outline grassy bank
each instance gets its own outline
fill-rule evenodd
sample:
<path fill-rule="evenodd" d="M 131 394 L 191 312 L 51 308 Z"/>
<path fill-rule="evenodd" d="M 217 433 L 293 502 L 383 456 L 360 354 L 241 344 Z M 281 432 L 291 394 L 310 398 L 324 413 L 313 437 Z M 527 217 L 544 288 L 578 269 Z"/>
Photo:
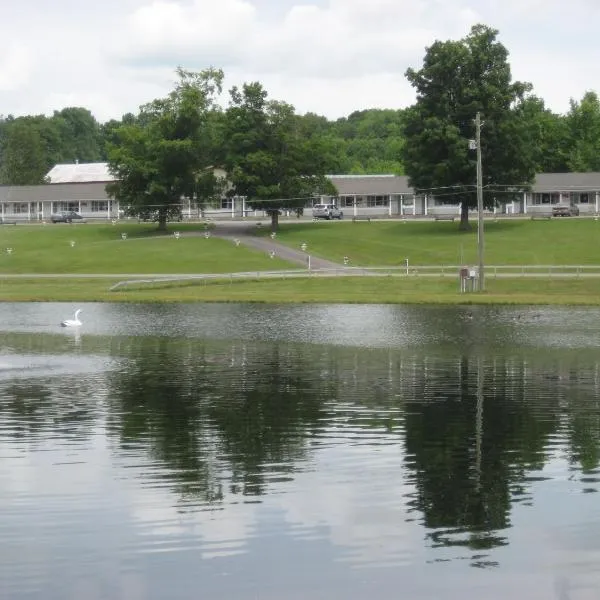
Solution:
<path fill-rule="evenodd" d="M 298 268 L 293 265 L 254 250 L 214 237 L 204 238 L 204 226 L 185 224 L 171 226 L 171 236 L 157 235 L 154 225 L 119 222 L 116 226 L 104 224 L 0 227 L 0 301 L 63 301 L 186 302 L 199 301 L 379 303 L 484 303 L 600 305 L 600 279 L 589 278 L 573 279 L 528 278 L 494 279 L 488 271 L 486 292 L 481 294 L 459 294 L 457 277 L 451 269 L 446 277 L 337 277 L 331 278 L 194 281 L 146 284 L 110 291 L 111 285 L 133 274 L 171 274 L 220 273 Z M 352 266 L 401 266 L 408 256 L 411 265 L 475 264 L 477 232 L 459 233 L 455 222 L 383 222 L 285 223 L 278 234 L 277 241 L 297 248 L 305 241 L 310 254 L 341 262 L 341 257 L 350 256 Z M 543 221 L 525 220 L 486 222 L 486 263 L 506 265 L 600 265 L 600 223 L 590 219 L 563 219 Z M 63 274 L 59 277 L 29 278 L 29 274 Z M 176 230 L 183 232 L 178 240 L 172 234 Z M 82 274 L 96 277 L 69 278 Z"/>
<path fill-rule="evenodd" d="M 108 287 L 118 279 L 34 279 L 0 280 L 0 298 L 4 301 L 61 301 L 152 302 L 197 302 L 318 303 L 398 303 L 551 304 L 600 305 L 600 279 L 547 280 L 529 279 L 488 279 L 486 292 L 482 294 L 459 294 L 457 288 L 457 281 L 453 278 L 344 277 L 328 278 L 314 277 L 307 279 L 292 279 L 164 283 L 140 286 L 111 291 Z"/>

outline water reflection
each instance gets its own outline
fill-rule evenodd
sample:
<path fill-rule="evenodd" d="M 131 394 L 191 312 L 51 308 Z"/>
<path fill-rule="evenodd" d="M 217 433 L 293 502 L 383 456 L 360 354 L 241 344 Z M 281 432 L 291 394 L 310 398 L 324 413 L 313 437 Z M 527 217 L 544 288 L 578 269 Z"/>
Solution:
<path fill-rule="evenodd" d="M 398 567 L 414 585 L 429 586 L 431 577 L 454 582 L 458 598 L 469 590 L 469 580 L 458 577 L 465 565 L 500 571 L 507 582 L 527 568 L 537 576 L 559 560 L 569 576 L 590 573 L 600 546 L 592 534 L 600 525 L 593 502 L 600 478 L 600 353 L 592 348 L 557 350 L 553 343 L 535 350 L 492 343 L 525 334 L 511 329 L 514 317 L 495 313 L 487 329 L 460 309 L 452 316 L 446 310 L 421 317 L 418 333 L 413 332 L 415 314 L 401 316 L 389 325 L 424 340 L 441 327 L 440 339 L 466 336 L 460 352 L 448 345 L 378 349 L 256 340 L 146 335 L 91 335 L 83 331 L 77 340 L 61 334 L 5 332 L 0 345 L 0 506 L 9 518 L 0 525 L 4 546 L 0 553 L 0 577 L 13 598 L 46 590 L 45 597 L 64 597 L 78 589 L 83 578 L 90 594 L 120 592 L 106 582 L 125 581 L 141 597 L 191 597 L 188 590 L 201 579 L 209 596 L 245 597 L 272 581 L 272 597 L 280 597 L 294 580 L 298 597 L 315 585 L 337 597 L 363 597 L 365 580 L 389 598 L 396 588 Z M 311 567 L 305 580 L 295 572 L 296 560 Z M 276 575 L 257 562 L 259 556 L 275 562 Z M 158 582 L 177 580 L 169 593 Z M 223 580 L 222 572 L 236 573 L 236 582 Z"/>

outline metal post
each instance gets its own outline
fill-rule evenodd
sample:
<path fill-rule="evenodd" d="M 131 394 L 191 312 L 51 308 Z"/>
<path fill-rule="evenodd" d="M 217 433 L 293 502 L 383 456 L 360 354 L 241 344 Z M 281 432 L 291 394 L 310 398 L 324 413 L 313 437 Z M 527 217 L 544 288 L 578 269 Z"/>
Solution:
<path fill-rule="evenodd" d="M 476 129 L 476 140 L 477 162 L 477 197 L 478 219 L 478 254 L 479 270 L 478 274 L 479 284 L 479 291 L 485 291 L 484 268 L 484 232 L 483 209 L 483 195 L 482 172 L 481 137 L 481 116 L 478 111 L 475 119 Z"/>

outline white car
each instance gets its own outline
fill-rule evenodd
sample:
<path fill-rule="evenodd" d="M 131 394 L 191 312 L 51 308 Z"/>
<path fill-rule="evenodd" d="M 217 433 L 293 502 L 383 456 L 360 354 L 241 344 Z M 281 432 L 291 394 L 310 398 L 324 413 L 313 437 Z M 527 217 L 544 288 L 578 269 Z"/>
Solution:
<path fill-rule="evenodd" d="M 341 220 L 343 217 L 343 212 L 334 204 L 317 204 L 313 206 L 312 212 L 313 218 L 321 218 L 330 220 L 335 219 Z"/>

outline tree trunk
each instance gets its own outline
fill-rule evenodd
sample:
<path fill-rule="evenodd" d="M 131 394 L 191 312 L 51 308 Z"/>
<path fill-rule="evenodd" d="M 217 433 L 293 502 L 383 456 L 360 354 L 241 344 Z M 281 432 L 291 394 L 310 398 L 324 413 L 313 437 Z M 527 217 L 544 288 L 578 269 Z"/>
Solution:
<path fill-rule="evenodd" d="M 158 217 L 158 231 L 162 232 L 166 232 L 167 230 L 167 216 L 166 212 L 164 212 L 160 211 Z"/>
<path fill-rule="evenodd" d="M 271 211 L 271 228 L 272 232 L 276 232 L 278 230 L 279 214 L 279 210 L 273 210 L 275 211 Z"/>
<path fill-rule="evenodd" d="M 464 200 L 461 204 L 461 212 L 460 219 L 459 230 L 464 231 L 471 231 L 471 225 L 469 222 L 469 218 L 468 209 L 469 211 L 468 203 Z"/>

